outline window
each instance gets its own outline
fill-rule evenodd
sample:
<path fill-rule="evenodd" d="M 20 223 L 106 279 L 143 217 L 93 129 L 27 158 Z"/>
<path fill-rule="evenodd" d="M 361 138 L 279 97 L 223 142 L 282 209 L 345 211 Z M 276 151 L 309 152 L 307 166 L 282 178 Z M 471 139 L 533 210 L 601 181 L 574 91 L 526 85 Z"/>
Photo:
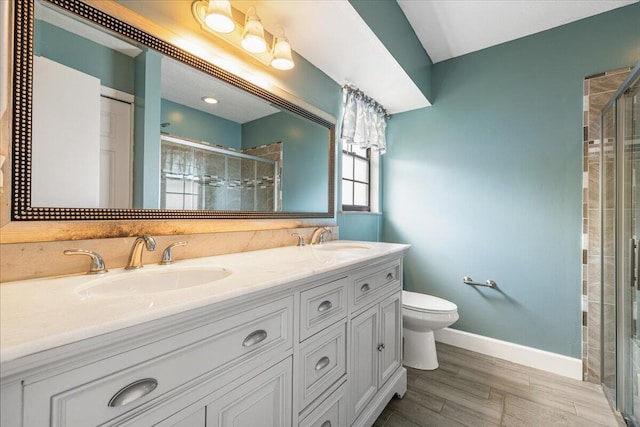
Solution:
<path fill-rule="evenodd" d="M 358 145 L 348 144 L 344 144 L 342 154 L 342 209 L 345 211 L 371 211 L 370 202 L 370 188 L 371 150 L 359 147 Z"/>

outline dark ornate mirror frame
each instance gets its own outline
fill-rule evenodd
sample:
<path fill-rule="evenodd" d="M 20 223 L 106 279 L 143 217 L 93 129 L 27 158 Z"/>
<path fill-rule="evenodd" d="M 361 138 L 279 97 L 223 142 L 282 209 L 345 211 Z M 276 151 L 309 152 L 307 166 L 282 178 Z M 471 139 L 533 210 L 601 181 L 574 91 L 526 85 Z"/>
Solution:
<path fill-rule="evenodd" d="M 327 128 L 329 137 L 328 212 L 290 212 L 212 211 L 196 210 L 190 211 L 147 209 L 73 208 L 35 207 L 30 206 L 31 194 L 32 86 L 33 62 L 34 0 L 15 0 L 13 97 L 12 146 L 12 196 L 11 215 L 13 221 L 28 221 L 53 220 L 57 221 L 106 220 L 160 220 L 183 219 L 275 219 L 298 218 L 332 218 L 334 214 L 334 203 L 335 125 L 294 104 L 189 53 L 77 0 L 42 0 L 134 41 L 250 93 L 293 113 L 306 118 Z"/>

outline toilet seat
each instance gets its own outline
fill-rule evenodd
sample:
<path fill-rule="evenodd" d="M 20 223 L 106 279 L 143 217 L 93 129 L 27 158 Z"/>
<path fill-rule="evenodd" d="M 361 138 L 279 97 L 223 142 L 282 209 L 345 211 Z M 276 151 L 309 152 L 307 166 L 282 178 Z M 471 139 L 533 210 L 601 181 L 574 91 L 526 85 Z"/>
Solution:
<path fill-rule="evenodd" d="M 414 311 L 426 313 L 432 313 L 436 314 L 441 313 L 450 313 L 457 312 L 457 305 L 447 300 L 430 295 L 407 291 L 403 291 L 402 301 L 403 305 L 403 308 Z"/>

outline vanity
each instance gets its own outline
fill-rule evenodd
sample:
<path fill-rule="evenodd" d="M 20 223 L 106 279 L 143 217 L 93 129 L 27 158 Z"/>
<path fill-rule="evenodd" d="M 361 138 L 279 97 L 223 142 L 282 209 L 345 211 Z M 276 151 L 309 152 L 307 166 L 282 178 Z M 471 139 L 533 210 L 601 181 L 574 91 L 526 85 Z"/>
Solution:
<path fill-rule="evenodd" d="M 148 265 L 137 271 L 114 270 L 99 276 L 80 275 L 6 283 L 1 286 L 1 422 L 8 426 L 154 425 L 167 426 L 370 426 L 394 395 L 402 397 L 406 390 L 406 371 L 402 366 L 402 258 L 410 246 L 397 244 L 337 241 L 319 245 L 294 246 L 181 261 L 171 266 Z"/>

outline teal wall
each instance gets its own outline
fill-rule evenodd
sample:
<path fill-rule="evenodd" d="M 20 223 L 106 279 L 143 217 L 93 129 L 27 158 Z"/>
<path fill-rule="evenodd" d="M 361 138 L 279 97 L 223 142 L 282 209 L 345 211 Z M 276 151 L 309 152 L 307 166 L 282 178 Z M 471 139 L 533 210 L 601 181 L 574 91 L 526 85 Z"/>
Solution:
<path fill-rule="evenodd" d="M 404 70 L 429 101 L 433 103 L 432 94 L 432 71 L 433 63 L 417 37 L 402 10 L 395 0 L 349 0 L 350 3 Z"/>
<path fill-rule="evenodd" d="M 342 213 L 338 215 L 339 237 L 342 240 L 373 241 L 380 241 L 382 237 L 382 214 L 355 213 Z"/>
<path fill-rule="evenodd" d="M 242 149 L 278 142 L 283 142 L 282 189 L 282 210 L 293 212 L 326 212 L 328 208 L 327 204 L 328 176 L 327 172 L 328 156 L 328 130 L 324 127 L 286 112 L 280 112 L 246 123 L 242 125 Z"/>
<path fill-rule="evenodd" d="M 349 0 L 350 3 L 407 74 L 429 101 L 432 101 L 432 74 L 433 64 L 410 25 L 407 19 L 395 0 Z M 382 218 L 380 214 L 357 213 L 337 214 L 337 223 L 340 228 L 340 238 L 347 240 L 379 241 L 382 236 Z M 341 201 L 341 189 L 338 185 L 337 194 L 337 200 Z M 341 171 L 341 159 L 338 155 L 338 171 Z M 338 136 L 340 131 L 340 122 L 338 128 Z"/>
<path fill-rule="evenodd" d="M 163 131 L 174 135 L 237 149 L 241 148 L 242 139 L 241 132 L 241 125 L 232 121 L 221 118 L 162 98 L 161 105 L 161 123 L 169 123 L 169 126 L 161 128 Z"/>
<path fill-rule="evenodd" d="M 160 208 L 160 128 L 161 90 L 161 55 L 155 51 L 149 50 L 137 56 L 135 61 L 136 77 L 135 82 L 134 127 L 133 208 L 156 209 Z"/>
<path fill-rule="evenodd" d="M 122 91 L 130 94 L 134 94 L 134 59 L 123 54 L 86 39 L 43 21 L 35 20 L 34 47 L 35 55 L 42 56 L 100 79 L 103 86 Z"/>
<path fill-rule="evenodd" d="M 384 208 L 383 241 L 412 243 L 405 265 L 406 288 L 443 297 L 458 304 L 460 319 L 453 328 L 574 357 L 581 356 L 582 110 L 583 77 L 633 64 L 640 59 L 640 4 L 636 4 L 434 65 L 433 72 L 434 106 L 393 116 L 388 129 L 389 150 L 384 159 Z M 482 282 L 490 278 L 497 282 L 501 290 L 468 287 L 461 283 L 465 275 Z"/>

